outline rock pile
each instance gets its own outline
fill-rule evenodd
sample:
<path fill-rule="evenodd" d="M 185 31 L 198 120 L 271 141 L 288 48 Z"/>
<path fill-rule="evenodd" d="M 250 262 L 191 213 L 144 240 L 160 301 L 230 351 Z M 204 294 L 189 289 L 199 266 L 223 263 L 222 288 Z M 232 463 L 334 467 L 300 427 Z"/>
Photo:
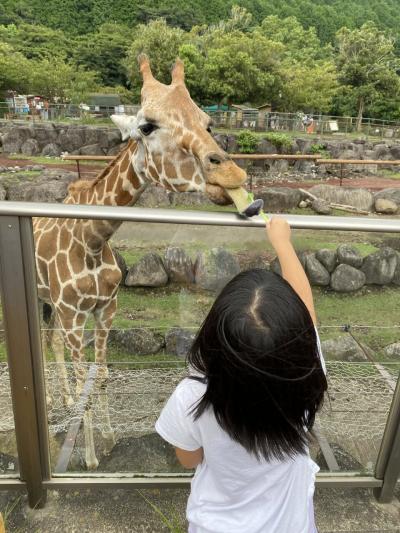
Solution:
<path fill-rule="evenodd" d="M 356 248 L 346 244 L 342 244 L 335 250 L 324 249 L 306 255 L 305 270 L 311 284 L 317 286 L 329 286 L 333 291 L 344 293 L 357 291 L 365 285 L 388 285 L 392 284 L 400 286 L 400 253 L 389 247 L 385 247 L 363 258 Z M 271 262 L 270 269 L 280 274 L 279 261 L 276 259 Z"/>

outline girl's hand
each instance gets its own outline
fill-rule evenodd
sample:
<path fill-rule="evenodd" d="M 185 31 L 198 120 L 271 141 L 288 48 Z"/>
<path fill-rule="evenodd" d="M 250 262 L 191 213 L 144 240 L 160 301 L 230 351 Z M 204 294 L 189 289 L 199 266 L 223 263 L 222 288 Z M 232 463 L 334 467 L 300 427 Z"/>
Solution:
<path fill-rule="evenodd" d="M 273 247 L 276 251 L 280 248 L 285 247 L 290 244 L 291 234 L 291 229 L 288 223 L 285 219 L 277 217 L 272 217 L 272 219 L 267 222 L 266 227 L 267 236 Z"/>

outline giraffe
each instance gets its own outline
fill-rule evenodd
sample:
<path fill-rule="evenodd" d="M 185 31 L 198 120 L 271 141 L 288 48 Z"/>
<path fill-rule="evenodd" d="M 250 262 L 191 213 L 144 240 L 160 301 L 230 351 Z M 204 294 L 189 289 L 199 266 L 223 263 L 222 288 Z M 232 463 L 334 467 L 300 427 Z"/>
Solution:
<path fill-rule="evenodd" d="M 92 181 L 81 180 L 71 184 L 65 203 L 98 205 L 133 206 L 149 182 L 157 183 L 169 190 L 180 192 L 204 191 L 214 203 L 227 204 L 232 202 L 225 190 L 240 187 L 246 180 L 246 173 L 235 164 L 213 139 L 210 128 L 211 120 L 192 100 L 185 85 L 183 63 L 178 59 L 173 67 L 171 85 L 164 85 L 153 77 L 147 56 L 141 55 L 138 60 L 142 77 L 141 108 L 136 117 L 112 116 L 113 120 L 120 129 L 123 140 L 129 139 L 126 148 Z M 84 329 L 89 316 L 93 316 L 95 323 L 95 359 L 98 366 L 96 381 L 99 392 L 99 404 L 103 418 L 102 433 L 108 452 L 115 443 L 109 417 L 105 387 L 107 379 L 106 352 L 107 339 L 117 307 L 117 292 L 121 274 L 108 241 L 122 223 L 117 221 L 35 218 L 34 226 L 39 299 L 50 304 L 54 313 L 53 345 L 57 362 L 61 363 L 61 387 L 65 403 L 70 406 L 74 401 L 70 392 L 64 363 L 64 343 L 70 351 L 76 377 L 76 397 L 81 394 L 87 375 L 84 352 Z M 85 441 L 85 461 L 88 469 L 97 469 L 98 461 L 95 452 L 90 405 L 84 415 L 83 422 Z"/>

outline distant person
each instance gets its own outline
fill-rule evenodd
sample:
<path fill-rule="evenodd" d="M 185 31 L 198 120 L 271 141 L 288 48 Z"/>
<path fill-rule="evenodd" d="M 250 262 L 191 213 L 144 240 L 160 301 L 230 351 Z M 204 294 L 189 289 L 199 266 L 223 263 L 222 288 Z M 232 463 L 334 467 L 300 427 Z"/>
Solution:
<path fill-rule="evenodd" d="M 283 277 L 263 269 L 244 271 L 228 283 L 216 300 L 199 331 L 188 356 L 191 374 L 179 384 L 165 406 L 156 424 L 156 431 L 176 449 L 176 454 L 183 467 L 196 469 L 187 506 L 188 533 L 316 533 L 313 506 L 315 474 L 319 469 L 309 456 L 308 435 L 327 388 L 323 359 L 321 355 L 311 288 L 290 241 L 290 226 L 282 218 L 274 218 L 267 225 L 267 233 L 280 261 Z"/>

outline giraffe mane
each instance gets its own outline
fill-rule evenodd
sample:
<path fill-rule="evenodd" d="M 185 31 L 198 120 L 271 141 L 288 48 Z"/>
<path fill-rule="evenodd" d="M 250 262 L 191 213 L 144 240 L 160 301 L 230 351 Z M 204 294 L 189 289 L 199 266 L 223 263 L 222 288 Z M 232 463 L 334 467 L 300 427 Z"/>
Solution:
<path fill-rule="evenodd" d="M 126 147 L 118 153 L 116 157 L 93 179 L 91 180 L 80 179 L 73 182 L 68 186 L 68 193 L 72 196 L 86 190 L 92 189 L 96 184 L 107 176 L 113 167 L 115 167 L 117 163 L 119 163 L 121 158 L 125 153 L 135 142 L 131 139 L 128 143 Z"/>

